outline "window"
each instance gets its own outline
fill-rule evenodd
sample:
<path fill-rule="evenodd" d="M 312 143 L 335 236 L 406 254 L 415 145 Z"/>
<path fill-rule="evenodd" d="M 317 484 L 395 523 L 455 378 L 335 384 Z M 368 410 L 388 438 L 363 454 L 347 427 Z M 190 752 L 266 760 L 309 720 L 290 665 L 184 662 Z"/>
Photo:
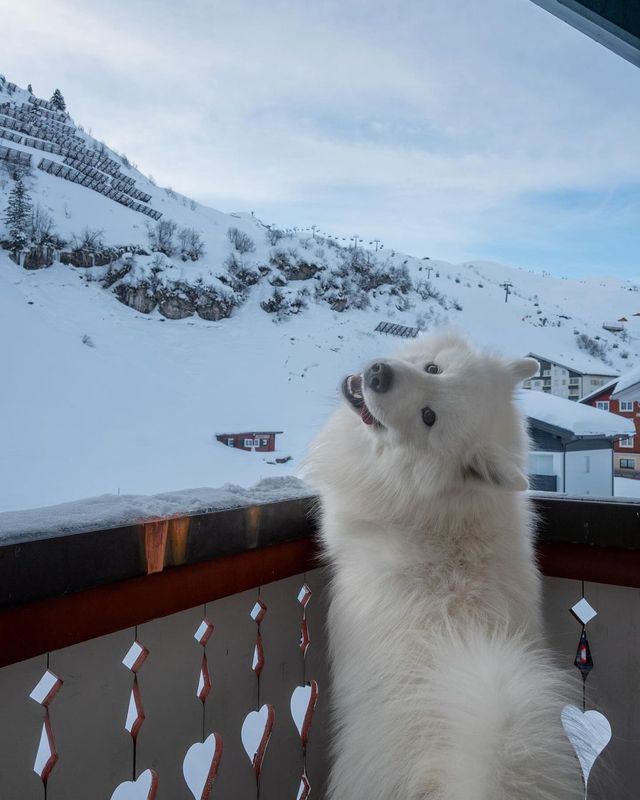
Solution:
<path fill-rule="evenodd" d="M 621 439 L 620 439 L 619 443 L 620 447 L 631 448 L 633 448 L 634 444 L 634 438 L 633 436 L 625 438 Z"/>
<path fill-rule="evenodd" d="M 255 438 L 253 441 L 253 445 L 256 447 L 260 447 L 261 445 L 261 439 L 259 438 Z"/>
<path fill-rule="evenodd" d="M 242 441 L 244 442 L 244 447 L 252 447 L 254 442 L 253 438 L 246 438 Z"/>
<path fill-rule="evenodd" d="M 619 400 L 619 412 L 633 412 L 633 401 Z"/>
<path fill-rule="evenodd" d="M 549 454 L 532 453 L 530 456 L 529 470 L 531 474 L 538 475 L 554 475 L 553 462 L 553 455 Z"/>
<path fill-rule="evenodd" d="M 228 438 L 227 441 L 227 446 L 232 447 L 236 446 L 235 445 L 235 441 L 234 438 Z"/>
<path fill-rule="evenodd" d="M 262 441 L 262 446 L 265 447 L 268 445 L 268 439 L 264 438 L 260 441 Z"/>
<path fill-rule="evenodd" d="M 601 410 L 608 411 L 609 411 L 609 401 L 597 401 L 596 403 L 596 407 Z"/>
<path fill-rule="evenodd" d="M 619 464 L 621 469 L 635 469 L 635 458 L 621 458 Z"/>

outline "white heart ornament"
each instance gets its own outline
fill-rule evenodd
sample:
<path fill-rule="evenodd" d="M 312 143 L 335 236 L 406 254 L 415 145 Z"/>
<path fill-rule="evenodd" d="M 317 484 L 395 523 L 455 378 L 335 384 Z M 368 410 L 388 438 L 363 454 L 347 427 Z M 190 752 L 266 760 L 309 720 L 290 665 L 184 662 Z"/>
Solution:
<path fill-rule="evenodd" d="M 222 738 L 219 733 L 211 733 L 203 743 L 196 742 L 188 750 L 183 761 L 183 774 L 185 781 L 195 800 L 209 800 L 222 756 L 223 747 Z"/>
<path fill-rule="evenodd" d="M 312 680 L 307 685 L 295 687 L 291 697 L 290 706 L 292 717 L 300 735 L 303 747 L 306 746 L 309 731 L 314 710 L 316 706 L 318 694 L 318 688 L 316 680 Z"/>
<path fill-rule="evenodd" d="M 610 723 L 600 712 L 593 710 L 583 712 L 574 705 L 568 705 L 563 708 L 561 715 L 562 726 L 578 758 L 583 775 L 585 788 L 588 782 L 589 775 L 594 763 L 611 739 L 612 733 Z"/>
<path fill-rule="evenodd" d="M 111 800 L 153 800 L 156 796 L 158 781 L 156 773 L 152 769 L 147 769 L 139 775 L 136 781 L 128 781 L 120 784 L 115 790 L 111 797 Z"/>
<path fill-rule="evenodd" d="M 241 731 L 241 737 L 244 748 L 253 766 L 258 781 L 260 771 L 273 726 L 274 718 L 274 708 L 269 704 L 265 704 L 257 711 L 250 712 L 244 720 Z"/>

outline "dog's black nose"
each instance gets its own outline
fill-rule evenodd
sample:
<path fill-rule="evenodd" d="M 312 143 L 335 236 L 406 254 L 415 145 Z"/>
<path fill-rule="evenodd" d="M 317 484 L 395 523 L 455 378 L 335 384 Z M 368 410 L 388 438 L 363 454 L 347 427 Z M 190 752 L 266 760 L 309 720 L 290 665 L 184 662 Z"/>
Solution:
<path fill-rule="evenodd" d="M 370 365 L 366 370 L 364 374 L 364 379 L 366 387 L 376 392 L 381 393 L 388 391 L 391 386 L 393 377 L 393 371 L 390 365 L 384 362 L 377 362 Z"/>

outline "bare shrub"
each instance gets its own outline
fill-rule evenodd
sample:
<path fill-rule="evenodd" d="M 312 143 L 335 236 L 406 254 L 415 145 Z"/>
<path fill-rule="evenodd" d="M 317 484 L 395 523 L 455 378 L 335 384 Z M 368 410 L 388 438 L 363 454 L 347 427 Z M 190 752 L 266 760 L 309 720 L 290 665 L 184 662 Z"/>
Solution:
<path fill-rule="evenodd" d="M 584 333 L 581 333 L 576 336 L 576 343 L 579 348 L 592 356 L 601 360 L 606 360 L 607 347 L 605 343 L 597 340 Z"/>
<path fill-rule="evenodd" d="M 432 284 L 428 281 L 419 281 L 415 286 L 415 290 L 421 299 L 425 301 L 433 300 L 444 308 L 447 308 L 447 302 L 443 294 L 434 288 Z"/>
<path fill-rule="evenodd" d="M 184 227 L 179 230 L 177 237 L 181 257 L 183 261 L 191 260 L 196 262 L 204 253 L 204 243 L 199 232 L 193 228 Z"/>
<path fill-rule="evenodd" d="M 148 227 L 148 235 L 149 245 L 152 251 L 162 253 L 170 257 L 174 255 L 176 250 L 174 238 L 177 228 L 177 224 L 171 220 L 159 220 L 155 227 Z"/>
<path fill-rule="evenodd" d="M 284 231 L 274 227 L 272 227 L 267 229 L 265 236 L 267 241 L 271 246 L 275 246 L 279 241 L 285 237 Z"/>
<path fill-rule="evenodd" d="M 255 251 L 255 244 L 251 237 L 233 225 L 227 232 L 227 237 L 238 253 L 243 254 Z"/>
<path fill-rule="evenodd" d="M 72 249 L 75 251 L 87 251 L 93 253 L 102 251 L 106 246 L 103 239 L 104 233 L 104 229 L 92 229 L 87 226 L 82 230 L 80 234 L 72 234 Z"/>
<path fill-rule="evenodd" d="M 52 214 L 38 203 L 32 210 L 29 226 L 28 234 L 31 242 L 38 246 L 50 246 L 57 247 L 62 245 L 62 241 L 56 232 L 55 227 L 55 222 Z"/>
<path fill-rule="evenodd" d="M 235 288 L 241 290 L 249 286 L 256 284 L 260 278 L 260 273 L 258 269 L 245 264 L 243 260 L 236 255 L 236 253 L 232 253 L 224 260 L 224 265 L 232 279 Z"/>
<path fill-rule="evenodd" d="M 280 314 L 288 304 L 284 295 L 278 288 L 275 288 L 271 296 L 262 302 L 260 303 L 261 307 L 265 312 L 275 314 Z"/>

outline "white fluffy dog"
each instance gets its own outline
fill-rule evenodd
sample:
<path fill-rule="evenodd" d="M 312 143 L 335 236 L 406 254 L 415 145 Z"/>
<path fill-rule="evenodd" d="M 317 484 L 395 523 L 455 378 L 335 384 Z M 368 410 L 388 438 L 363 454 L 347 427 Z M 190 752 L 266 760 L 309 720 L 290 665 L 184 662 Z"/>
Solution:
<path fill-rule="evenodd" d="M 538 369 L 534 359 L 507 360 L 474 350 L 465 339 L 451 333 L 417 339 L 396 358 L 379 360 L 343 382 L 344 402 L 314 442 L 308 460 L 308 476 L 321 492 L 321 537 L 334 574 L 329 618 L 335 731 L 329 797 L 333 800 L 554 800 L 581 796 L 579 772 L 561 728 L 557 675 L 539 644 L 541 635 L 540 583 L 532 552 L 532 516 L 525 496 L 527 439 L 523 420 L 513 401 L 514 388 Z"/>

